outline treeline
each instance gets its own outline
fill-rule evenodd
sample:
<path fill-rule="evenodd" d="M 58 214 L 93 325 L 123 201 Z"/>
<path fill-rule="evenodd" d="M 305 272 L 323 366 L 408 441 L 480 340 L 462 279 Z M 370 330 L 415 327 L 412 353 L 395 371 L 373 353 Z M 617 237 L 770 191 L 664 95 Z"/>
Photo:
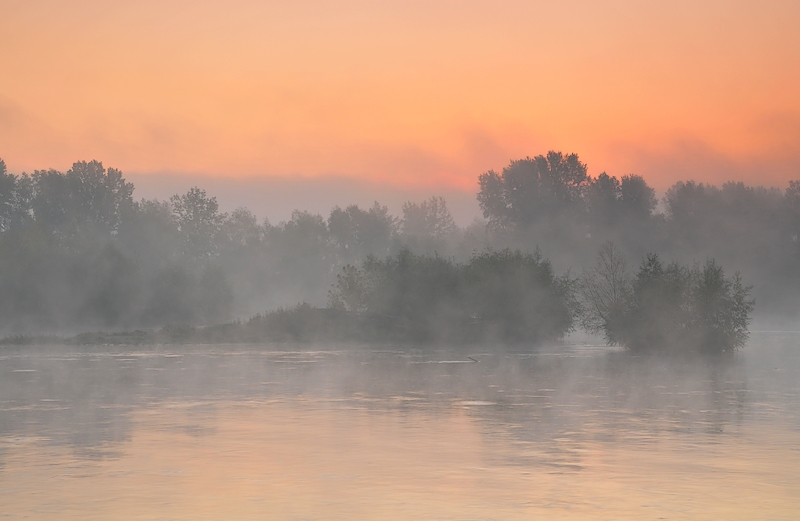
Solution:
<path fill-rule="evenodd" d="M 455 249 L 472 247 L 455 224 L 442 198 L 433 197 L 420 203 L 405 203 L 402 218 L 390 215 L 387 208 L 377 203 L 365 210 L 355 205 L 333 208 L 328 217 L 297 210 L 288 221 L 273 225 L 242 207 L 228 214 L 220 211 L 216 198 L 195 187 L 166 201 L 133 199 L 134 188 L 119 172 L 96 161 L 75 163 L 67 173 L 50 170 L 18 175 L 8 173 L 0 159 L 0 332 L 83 330 L 94 327 L 110 328 L 155 327 L 168 323 L 210 324 L 303 300 L 322 305 L 340 267 L 371 255 L 384 256 L 400 251 L 404 245 L 411 245 L 416 251 L 457 253 Z"/>
<path fill-rule="evenodd" d="M 537 243 L 559 269 L 588 267 L 596 252 L 606 241 L 613 241 L 628 262 L 635 263 L 649 252 L 658 252 L 663 257 L 687 264 L 712 258 L 729 269 L 741 272 L 752 284 L 762 312 L 796 317 L 800 299 L 800 180 L 790 181 L 786 189 L 747 186 L 743 183 L 731 181 L 719 187 L 690 181 L 676 183 L 665 193 L 660 210 L 654 191 L 641 176 L 631 175 L 619 179 L 604 173 L 592 178 L 577 156 L 551 152 L 546 155 L 514 161 L 500 172 L 489 171 L 479 177 L 478 201 L 492 233 L 493 243 L 528 249 Z"/>
<path fill-rule="evenodd" d="M 480 174 L 478 200 L 486 220 L 463 229 L 456 226 L 442 197 L 404 205 L 402 216 L 392 216 L 384 205 L 335 207 L 327 217 L 297 210 L 287 222 L 259 221 L 247 208 L 221 213 L 216 199 L 197 187 L 164 201 L 134 199 L 134 187 L 119 171 L 95 161 L 75 163 L 67 173 L 50 170 L 17 175 L 8 173 L 0 160 L 0 330 L 3 334 L 93 329 L 157 328 L 166 324 L 209 325 L 300 302 L 323 307 L 330 291 L 342 291 L 340 274 L 352 277 L 362 301 L 341 294 L 337 306 L 368 305 L 375 315 L 387 314 L 388 304 L 376 296 L 393 294 L 387 273 L 400 274 L 413 263 L 441 263 L 442 280 L 458 279 L 458 290 L 443 288 L 441 307 L 464 311 L 472 293 L 466 277 L 486 251 L 520 250 L 523 259 L 537 259 L 555 273 L 578 272 L 592 263 L 598 249 L 609 240 L 617 244 L 621 256 L 634 266 L 651 251 L 688 266 L 712 258 L 731 271 L 740 271 L 753 287 L 761 311 L 795 313 L 800 293 L 800 182 L 792 181 L 786 190 L 727 183 L 720 188 L 692 182 L 677 183 L 667 192 L 660 212 L 654 190 L 640 176 L 590 176 L 576 155 L 550 154 L 511 162 L 503 171 Z M 503 336 L 525 335 L 507 326 L 492 326 Z M 506 298 L 486 296 L 483 301 L 499 307 Z M 537 256 L 526 257 L 538 247 L 551 263 Z M 469 312 L 486 320 L 486 310 Z M 456 309 L 442 302 L 457 299 Z M 401 253 L 410 264 L 401 264 Z"/>
<path fill-rule="evenodd" d="M 235 321 L 197 328 L 187 324 L 170 324 L 156 331 L 136 331 L 112 333 L 83 333 L 70 338 L 15 336 L 3 338 L 1 344 L 23 344 L 37 342 L 62 342 L 76 344 L 219 343 L 262 342 L 326 342 L 500 344 L 534 345 L 560 339 L 579 324 L 587 331 L 604 335 L 609 344 L 622 345 L 633 351 L 676 354 L 694 352 L 717 353 L 728 352 L 744 346 L 748 336 L 748 325 L 754 304 L 738 273 L 729 278 L 714 261 L 688 267 L 674 263 L 664 266 L 655 254 L 647 255 L 634 277 L 611 242 L 600 249 L 597 266 L 577 278 L 555 275 L 550 263 L 537 252 L 530 254 L 508 250 L 475 254 L 468 262 L 460 263 L 434 255 L 417 255 L 406 249 L 383 260 L 370 257 L 360 267 L 345 265 L 329 295 L 329 304 L 324 308 L 303 304 L 256 315 L 245 321 Z"/>
<path fill-rule="evenodd" d="M 368 258 L 360 267 L 345 265 L 329 295 L 328 307 L 324 309 L 304 305 L 254 317 L 245 323 L 228 324 L 229 338 L 305 341 L 326 340 L 358 340 L 376 342 L 536 344 L 560 339 L 579 325 L 589 332 L 604 335 L 609 344 L 623 346 L 635 352 L 680 353 L 698 352 L 715 353 L 730 352 L 744 346 L 748 338 L 748 326 L 755 303 L 738 273 L 727 277 L 722 267 L 711 259 L 703 265 L 662 264 L 657 254 L 646 254 L 635 276 L 613 243 L 607 243 L 599 250 L 596 266 L 575 279 L 568 274 L 556 276 L 551 264 L 537 252 L 531 254 L 508 250 L 477 253 L 461 264 L 438 256 L 416 255 L 406 249 L 387 259 Z M 219 334 L 220 328 L 209 328 L 205 335 Z"/>

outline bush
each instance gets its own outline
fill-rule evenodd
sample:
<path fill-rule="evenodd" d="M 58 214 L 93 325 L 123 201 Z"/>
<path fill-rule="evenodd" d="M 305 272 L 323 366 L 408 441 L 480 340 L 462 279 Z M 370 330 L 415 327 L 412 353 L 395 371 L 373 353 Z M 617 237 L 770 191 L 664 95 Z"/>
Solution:
<path fill-rule="evenodd" d="M 580 283 L 581 321 L 584 328 L 591 332 L 604 334 L 609 344 L 619 344 L 636 351 L 681 351 L 728 352 L 743 347 L 747 341 L 750 316 L 755 302 L 749 298 L 750 288 L 743 285 L 739 273 L 726 277 L 723 268 L 712 259 L 703 266 L 686 267 L 675 263 L 664 266 L 656 254 L 648 254 L 642 263 L 636 276 L 631 278 L 627 273 L 625 263 L 611 244 L 601 248 L 596 268 L 583 276 Z"/>
<path fill-rule="evenodd" d="M 562 337 L 572 326 L 572 285 L 568 278 L 555 276 L 551 266 L 538 252 L 532 255 L 506 250 L 474 255 L 468 263 L 460 264 L 441 257 L 416 255 L 406 249 L 396 256 L 381 260 L 369 258 L 360 269 L 349 265 L 343 269 L 329 295 L 330 307 L 367 317 L 362 323 L 381 324 L 385 334 L 398 340 L 429 341 L 465 341 L 496 340 L 508 342 L 538 342 Z"/>
<path fill-rule="evenodd" d="M 550 263 L 542 258 L 538 251 L 533 254 L 523 254 L 519 251 L 504 250 L 476 255 L 463 267 L 463 282 L 464 303 L 467 313 L 481 322 L 483 334 L 505 341 L 539 341 L 561 337 L 572 328 L 572 285 L 568 277 L 556 277 Z"/>

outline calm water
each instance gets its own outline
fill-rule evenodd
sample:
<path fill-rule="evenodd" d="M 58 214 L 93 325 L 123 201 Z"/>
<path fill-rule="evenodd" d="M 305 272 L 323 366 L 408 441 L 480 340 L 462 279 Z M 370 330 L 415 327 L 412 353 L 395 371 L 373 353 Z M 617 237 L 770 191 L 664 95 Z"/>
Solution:
<path fill-rule="evenodd" d="M 526 353 L 473 348 L 457 351 L 332 345 L 310 348 L 289 346 L 33 347 L 0 350 L 0 516 L 33 519 L 604 519 L 799 519 L 800 511 L 800 333 L 754 333 L 746 350 L 726 359 L 673 362 L 635 357 L 604 347 L 580 346 L 554 347 Z"/>

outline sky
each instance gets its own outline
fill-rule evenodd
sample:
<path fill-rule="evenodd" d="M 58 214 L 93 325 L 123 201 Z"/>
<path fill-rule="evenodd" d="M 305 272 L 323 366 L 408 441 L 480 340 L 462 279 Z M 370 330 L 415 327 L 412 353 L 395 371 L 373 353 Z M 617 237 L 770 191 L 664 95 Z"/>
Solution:
<path fill-rule="evenodd" d="M 592 174 L 642 175 L 661 192 L 678 180 L 692 179 L 718 184 L 732 179 L 784 188 L 800 171 L 800 1 L 579 1 L 451 0 L 223 1 L 0 0 L 0 155 L 13 173 L 48 168 L 67 170 L 74 161 L 96 159 L 120 169 L 149 195 L 167 197 L 167 190 L 199 180 L 254 198 L 254 191 L 271 189 L 272 200 L 302 208 L 304 194 L 314 186 L 325 204 L 367 203 L 368 199 L 446 194 L 473 202 L 479 173 L 501 169 L 511 160 L 555 150 L 578 153 Z"/>

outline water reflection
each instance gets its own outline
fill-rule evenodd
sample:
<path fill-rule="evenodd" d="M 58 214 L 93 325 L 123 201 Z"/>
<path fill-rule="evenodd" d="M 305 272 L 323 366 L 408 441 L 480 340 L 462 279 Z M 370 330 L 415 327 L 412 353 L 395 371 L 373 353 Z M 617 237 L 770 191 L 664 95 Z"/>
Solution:
<path fill-rule="evenodd" d="M 538 512 L 557 512 L 559 517 L 663 518 L 746 518 L 757 502 L 768 497 L 775 517 L 797 515 L 792 498 L 800 495 L 799 336 L 757 333 L 747 351 L 730 358 L 671 361 L 636 357 L 600 346 L 559 346 L 532 353 L 339 346 L 317 348 L 217 346 L 69 348 L 39 347 L 2 351 L 0 365 L 0 513 L 43 517 L 198 517 L 349 518 L 524 518 Z"/>

